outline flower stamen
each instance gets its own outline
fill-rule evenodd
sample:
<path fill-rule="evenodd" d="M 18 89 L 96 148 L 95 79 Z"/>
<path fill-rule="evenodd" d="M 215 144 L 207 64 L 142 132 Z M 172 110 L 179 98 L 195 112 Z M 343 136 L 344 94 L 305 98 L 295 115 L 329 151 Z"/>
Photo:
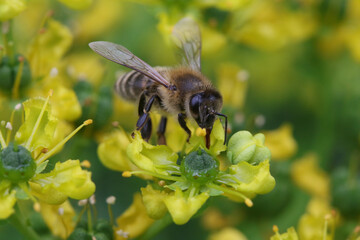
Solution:
<path fill-rule="evenodd" d="M 50 90 L 43 107 L 38 117 L 32 132 L 25 145 L 25 148 L 29 149 L 35 135 L 39 126 L 44 113 L 47 105 L 49 101 L 50 96 L 52 96 L 53 90 Z"/>
<path fill-rule="evenodd" d="M 1 131 L 1 128 L 0 130 L 0 141 L 2 149 L 3 149 L 7 147 L 7 145 Z"/>
<path fill-rule="evenodd" d="M 50 157 L 59 149 L 70 139 L 79 131 L 85 126 L 91 124 L 93 121 L 90 119 L 85 121 L 84 120 L 83 124 L 82 124 L 78 127 L 61 141 L 54 147 L 37 160 L 36 161 L 37 164 L 39 164 L 41 163 Z"/>
<path fill-rule="evenodd" d="M 24 64 L 24 60 L 25 60 L 23 56 L 19 56 L 18 60 L 19 62 L 19 68 L 17 73 L 16 76 L 12 90 L 12 97 L 13 99 L 17 99 L 19 96 L 19 89 L 22 76 Z"/>
<path fill-rule="evenodd" d="M 122 176 L 125 177 L 131 177 L 132 174 L 143 174 L 148 175 L 162 179 L 173 181 L 182 181 L 180 182 L 186 181 L 183 178 L 174 176 L 169 176 L 156 173 L 142 170 L 143 171 L 127 171 L 123 172 Z"/>
<path fill-rule="evenodd" d="M 219 186 L 215 184 L 211 183 L 207 183 L 208 187 L 213 188 L 213 189 L 221 191 L 228 194 L 233 195 L 237 197 L 239 197 L 243 199 L 245 203 L 248 207 L 252 207 L 253 206 L 253 202 L 247 197 L 241 193 L 230 189 L 225 187 Z"/>

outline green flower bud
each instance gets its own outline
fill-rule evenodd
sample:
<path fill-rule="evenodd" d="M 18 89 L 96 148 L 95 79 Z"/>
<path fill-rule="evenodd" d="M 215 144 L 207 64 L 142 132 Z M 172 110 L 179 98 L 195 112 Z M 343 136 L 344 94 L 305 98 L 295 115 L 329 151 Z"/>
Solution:
<path fill-rule="evenodd" d="M 96 240 L 110 240 L 113 238 L 109 238 L 105 233 L 99 232 L 97 233 L 95 233 L 94 236 Z"/>
<path fill-rule="evenodd" d="M 202 149 L 197 150 L 199 151 L 194 151 L 190 153 L 182 160 L 180 169 L 184 176 L 190 181 L 202 184 L 212 181 L 217 175 L 219 171 L 219 165 L 216 159 L 210 155 Z"/>
<path fill-rule="evenodd" d="M 7 147 L 2 150 L 0 154 L 0 175 L 4 178 L 9 180 L 14 183 L 23 182 L 29 180 L 35 173 L 36 168 L 36 164 L 32 158 L 31 154 L 25 147 L 11 143 Z"/>
<path fill-rule="evenodd" d="M 360 176 L 355 176 L 351 179 L 349 179 L 349 173 L 348 169 L 344 168 L 339 168 L 332 174 L 331 179 L 331 187 L 332 205 L 340 210 L 341 214 L 347 217 L 351 217 L 355 218 L 359 216 L 360 212 L 360 204 L 359 206 L 360 198 Z"/>
<path fill-rule="evenodd" d="M 232 164 L 237 164 L 240 162 L 244 161 L 248 162 L 252 164 L 257 164 L 271 158 L 271 154 L 270 150 L 266 147 L 264 145 L 265 138 L 263 134 L 260 133 L 253 136 L 250 132 L 246 131 L 239 131 L 232 136 L 229 141 L 228 146 L 227 156 L 229 160 L 230 160 Z"/>
<path fill-rule="evenodd" d="M 103 219 L 100 219 L 96 222 L 95 227 L 95 232 L 98 232 L 95 235 L 96 239 L 112 239 L 114 234 L 112 226 L 108 221 Z M 100 238 L 96 237 L 99 233 L 107 238 Z"/>
<path fill-rule="evenodd" d="M 7 57 L 3 57 L 1 60 L 0 69 L 0 88 L 3 89 L 9 90 L 12 88 L 13 82 L 11 67 L 10 67 L 8 58 Z"/>
<path fill-rule="evenodd" d="M 95 127 L 98 128 L 104 126 L 109 120 L 113 112 L 112 89 L 113 88 L 111 88 L 107 86 L 104 86 L 100 88 L 97 101 L 97 107 L 95 117 L 93 118 L 94 120 Z"/>
<path fill-rule="evenodd" d="M 83 228 L 76 228 L 71 234 L 68 238 L 68 240 L 92 240 L 92 236 Z"/>

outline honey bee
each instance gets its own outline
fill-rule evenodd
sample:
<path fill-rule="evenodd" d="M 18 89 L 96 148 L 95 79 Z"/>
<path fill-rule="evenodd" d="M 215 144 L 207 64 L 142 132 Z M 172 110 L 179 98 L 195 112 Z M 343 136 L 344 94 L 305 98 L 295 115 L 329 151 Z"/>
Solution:
<path fill-rule="evenodd" d="M 188 135 L 187 141 L 190 139 L 191 132 L 186 123 L 186 119 L 190 119 L 195 120 L 199 127 L 206 129 L 206 147 L 210 148 L 210 134 L 217 115 L 225 118 L 225 141 L 226 143 L 227 125 L 227 116 L 220 113 L 223 103 L 221 94 L 201 72 L 201 35 L 199 27 L 193 19 L 189 18 L 183 18 L 173 28 L 172 36 L 175 44 L 179 49 L 180 56 L 182 60 L 181 66 L 175 67 L 152 67 L 129 51 L 128 49 L 120 45 L 114 43 L 102 41 L 92 42 L 89 45 L 92 50 L 110 60 L 133 70 L 121 76 L 115 84 L 115 90 L 123 99 L 138 102 L 138 112 L 139 118 L 136 124 L 137 130 L 140 130 L 143 139 L 149 140 L 152 129 L 152 124 L 149 115 L 150 110 L 154 107 L 159 110 L 162 117 L 157 131 L 159 144 L 166 144 L 164 133 L 166 128 L 167 118 L 168 114 L 176 116 L 181 127 L 185 130 Z"/>

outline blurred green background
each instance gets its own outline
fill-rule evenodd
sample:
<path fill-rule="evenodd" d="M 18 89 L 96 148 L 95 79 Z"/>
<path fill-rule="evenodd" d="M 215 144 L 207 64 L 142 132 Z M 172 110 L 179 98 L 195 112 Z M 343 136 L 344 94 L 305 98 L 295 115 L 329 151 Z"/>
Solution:
<path fill-rule="evenodd" d="M 37 33 L 42 19 L 49 10 L 54 10 L 53 18 L 68 27 L 73 35 L 73 41 L 63 58 L 64 63 L 73 57 L 91 56 L 100 64 L 103 72 L 99 74 L 90 67 L 86 69 L 84 76 L 78 76 L 69 81 L 77 91 L 79 100 L 83 87 L 76 85 L 82 77 L 87 80 L 96 74 L 97 79 L 90 81 L 90 94 L 99 105 L 101 98 L 97 98 L 102 90 L 107 97 L 103 104 L 109 108 L 87 109 L 88 105 L 83 104 L 83 118 L 98 118 L 99 125 L 74 137 L 52 161 L 70 159 L 90 160 L 92 177 L 96 185 L 97 208 L 99 217 L 108 218 L 105 200 L 110 195 L 117 196 L 113 215 L 118 216 L 131 205 L 133 194 L 146 185 L 146 181 L 135 177 L 123 178 L 120 172 L 109 170 L 102 165 L 97 156 L 97 138 L 112 129 L 111 121 L 118 121 L 123 128 L 131 133 L 136 123 L 136 107 L 127 106 L 125 110 L 113 103 L 118 97 L 100 89 L 105 86 L 111 89 L 116 79 L 116 72 L 127 70 L 94 54 L 87 45 L 90 41 L 105 40 L 124 45 L 136 55 L 153 66 L 165 66 L 178 64 L 168 37 L 172 26 L 181 18 L 188 15 L 192 16 L 200 23 L 203 34 L 202 72 L 218 86 L 222 84 L 234 85 L 236 79 L 226 82 L 219 72 L 220 66 L 235 65 L 245 73 L 246 87 L 239 88 L 237 92 L 227 92 L 222 94 L 238 94 L 244 97 L 244 103 L 225 102 L 224 111 L 229 115 L 232 132 L 245 129 L 253 133 L 276 129 L 288 122 L 293 130 L 292 136 L 297 143 L 297 151 L 281 160 L 274 159 L 270 169 L 278 184 L 270 194 L 255 197 L 253 209 L 218 196 L 209 200 L 206 207 L 218 210 L 227 221 L 225 225 L 237 228 L 249 239 L 268 239 L 272 234 L 272 226 L 277 225 L 282 233 L 292 226 L 297 227 L 300 217 L 305 213 L 308 202 L 315 194 L 297 183 L 291 173 L 293 163 L 310 152 L 316 154 L 318 164 L 330 182 L 330 190 L 327 200 L 342 216 L 335 233 L 335 239 L 346 239 L 359 223 L 360 188 L 359 171 L 360 93 L 360 3 L 356 0 L 242 0 L 234 1 L 168 0 L 138 1 L 95 0 L 85 9 L 75 10 L 57 1 L 28 0 L 27 9 L 12 20 L 14 41 L 17 51 L 27 56 L 29 43 Z M 171 225 L 153 239 L 208 239 L 209 235 L 219 229 L 203 224 L 206 216 L 205 206 L 203 212 L 183 226 Z M 0 239 L 22 239 L 21 235 L 5 221 L 0 223 Z M 44 224 L 39 224 L 39 231 L 47 231 Z M 339 170 L 346 172 L 340 176 Z M 307 168 L 302 174 L 306 177 Z"/>

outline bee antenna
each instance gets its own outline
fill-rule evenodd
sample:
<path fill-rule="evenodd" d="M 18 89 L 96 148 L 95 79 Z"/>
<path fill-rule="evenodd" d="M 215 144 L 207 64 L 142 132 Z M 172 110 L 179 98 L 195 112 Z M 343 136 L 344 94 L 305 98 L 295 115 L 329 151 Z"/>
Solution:
<path fill-rule="evenodd" d="M 226 144 L 227 134 L 228 124 L 228 120 L 227 115 L 216 112 L 212 113 L 218 116 L 224 117 L 225 119 L 225 132 L 224 145 Z"/>

